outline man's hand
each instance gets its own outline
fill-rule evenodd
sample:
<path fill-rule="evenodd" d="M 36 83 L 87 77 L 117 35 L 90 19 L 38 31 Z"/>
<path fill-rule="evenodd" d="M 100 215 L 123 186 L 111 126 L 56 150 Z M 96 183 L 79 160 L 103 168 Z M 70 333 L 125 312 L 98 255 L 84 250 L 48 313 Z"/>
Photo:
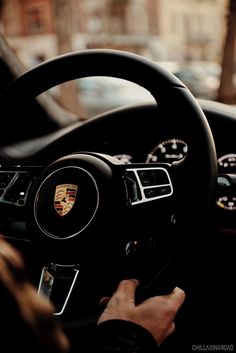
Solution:
<path fill-rule="evenodd" d="M 116 291 L 109 300 L 106 308 L 98 320 L 98 324 L 108 320 L 119 319 L 133 322 L 147 329 L 154 337 L 159 345 L 173 332 L 175 328 L 174 319 L 179 309 L 182 305 L 185 299 L 185 294 L 183 290 L 177 287 L 169 294 L 152 297 L 137 305 L 135 303 L 135 293 L 136 289 L 139 284 L 137 280 L 133 279 L 131 280 L 125 280 L 120 283 Z"/>
<path fill-rule="evenodd" d="M 1 318 L 4 328 L 9 327 L 3 323 L 10 321 L 11 332 L 5 332 L 3 335 L 12 337 L 10 343 L 14 342 L 15 345 L 18 345 L 19 350 L 27 351 L 27 344 L 29 341 L 35 343 L 34 351 L 41 347 L 43 352 L 58 353 L 66 353 L 69 349 L 69 342 L 60 325 L 53 314 L 54 312 L 54 306 L 45 298 L 37 294 L 37 290 L 28 280 L 25 274 L 24 262 L 20 253 L 2 238 L 0 238 L 0 292 L 3 297 L 0 302 L 1 314 Z M 21 328 L 21 342 L 15 342 L 15 335 Z M 4 298 L 12 305 L 6 308 L 1 306 L 4 302 Z M 13 328 L 17 321 L 21 327 Z"/>

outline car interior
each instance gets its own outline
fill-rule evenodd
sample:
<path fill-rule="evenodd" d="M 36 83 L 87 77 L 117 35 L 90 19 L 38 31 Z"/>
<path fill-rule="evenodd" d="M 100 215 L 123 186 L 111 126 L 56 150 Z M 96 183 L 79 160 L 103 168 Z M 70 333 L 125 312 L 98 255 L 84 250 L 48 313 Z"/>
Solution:
<path fill-rule="evenodd" d="M 186 301 L 176 317 L 176 329 L 173 335 L 160 346 L 160 352 L 189 352 L 213 345 L 224 350 L 235 349 L 235 327 L 234 323 L 235 305 L 234 285 L 236 262 L 236 147 L 235 142 L 236 120 L 236 108 L 205 99 L 196 99 L 182 81 L 157 63 L 139 55 L 124 51 L 108 49 L 91 49 L 61 55 L 33 67 L 12 81 L 0 96 L 1 113 L 5 122 L 1 132 L 0 163 L 0 232 L 24 255 L 30 280 L 55 305 L 55 314 L 62 323 L 72 342 L 72 351 L 93 351 L 93 342 L 89 338 L 96 326 L 96 321 L 101 311 L 98 302 L 104 296 L 110 296 L 123 278 L 137 278 L 140 282 L 136 298 L 137 304 L 150 296 L 169 293 L 176 286 L 185 289 Z M 110 110 L 83 122 L 78 121 L 64 127 L 47 126 L 47 119 L 34 118 L 35 98 L 53 87 L 68 81 L 93 76 L 116 77 L 138 84 L 148 90 L 154 98 L 154 102 L 142 102 Z M 14 114 L 14 127 L 11 118 Z"/>

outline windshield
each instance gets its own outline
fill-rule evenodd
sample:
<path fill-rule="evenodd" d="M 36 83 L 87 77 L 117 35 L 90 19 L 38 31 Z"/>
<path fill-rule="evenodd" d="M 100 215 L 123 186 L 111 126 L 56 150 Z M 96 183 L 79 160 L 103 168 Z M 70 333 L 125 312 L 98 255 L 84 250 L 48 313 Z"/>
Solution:
<path fill-rule="evenodd" d="M 22 71 L 59 54 L 74 51 L 95 48 L 109 48 L 129 51 L 145 56 L 175 74 L 190 90 L 195 97 L 235 104 L 236 100 L 235 88 L 236 84 L 234 48 L 235 44 L 236 6 L 234 0 L 150 0 L 131 1 L 127 0 L 77 0 L 9 0 L 0 2 L 0 28 L 2 34 L 23 66 Z M 63 108 L 70 112 L 73 118 L 67 121 L 84 120 L 108 110 L 129 104 L 153 100 L 149 92 L 138 86 L 125 81 L 112 78 L 92 77 L 71 82 L 52 89 L 50 93 Z"/>

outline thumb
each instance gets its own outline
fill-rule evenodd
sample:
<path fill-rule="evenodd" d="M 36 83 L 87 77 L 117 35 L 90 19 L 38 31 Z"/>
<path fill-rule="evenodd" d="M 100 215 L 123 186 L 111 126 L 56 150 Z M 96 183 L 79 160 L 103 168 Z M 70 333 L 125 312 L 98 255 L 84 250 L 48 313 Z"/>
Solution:
<path fill-rule="evenodd" d="M 127 279 L 129 280 L 124 280 L 120 282 L 117 289 L 114 293 L 111 299 L 112 301 L 116 301 L 128 303 L 135 303 L 135 296 L 136 288 L 138 287 L 139 283 L 139 281 L 135 279 Z"/>

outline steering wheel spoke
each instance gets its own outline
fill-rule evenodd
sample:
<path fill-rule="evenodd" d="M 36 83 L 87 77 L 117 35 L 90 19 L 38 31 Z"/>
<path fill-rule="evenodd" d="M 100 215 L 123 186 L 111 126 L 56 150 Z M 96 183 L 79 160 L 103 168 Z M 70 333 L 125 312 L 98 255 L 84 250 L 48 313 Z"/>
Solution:
<path fill-rule="evenodd" d="M 38 288 L 38 294 L 46 296 L 50 300 L 54 303 L 55 309 L 54 315 L 60 316 L 65 312 L 66 307 L 76 283 L 79 273 L 79 265 L 67 265 L 55 264 L 51 263 L 50 265 L 44 266 L 42 270 Z"/>

